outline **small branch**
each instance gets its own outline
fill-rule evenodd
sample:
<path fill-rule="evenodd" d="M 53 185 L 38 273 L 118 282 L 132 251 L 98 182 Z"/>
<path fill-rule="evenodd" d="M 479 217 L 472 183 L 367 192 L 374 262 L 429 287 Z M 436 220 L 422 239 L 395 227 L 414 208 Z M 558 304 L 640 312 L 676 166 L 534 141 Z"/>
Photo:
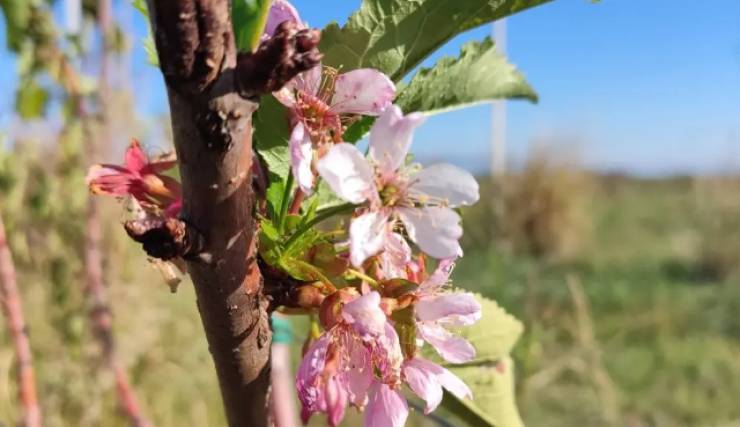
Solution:
<path fill-rule="evenodd" d="M 5 230 L 1 214 L 0 216 L 0 298 L 12 339 L 17 360 L 19 397 L 23 413 L 23 427 L 40 427 L 42 422 L 41 411 L 37 400 L 31 350 L 23 315 L 21 301 L 17 286 L 16 275 L 11 253 L 7 243 Z"/>
<path fill-rule="evenodd" d="M 254 53 L 240 53 L 237 58 L 237 68 L 236 77 L 237 85 L 240 95 L 246 98 L 251 98 L 278 90 L 297 75 L 318 65 L 322 57 L 317 48 L 320 38 L 320 31 L 313 29 L 302 29 L 296 22 L 286 21 L 277 27 L 276 31 L 272 38 L 263 41 Z"/>

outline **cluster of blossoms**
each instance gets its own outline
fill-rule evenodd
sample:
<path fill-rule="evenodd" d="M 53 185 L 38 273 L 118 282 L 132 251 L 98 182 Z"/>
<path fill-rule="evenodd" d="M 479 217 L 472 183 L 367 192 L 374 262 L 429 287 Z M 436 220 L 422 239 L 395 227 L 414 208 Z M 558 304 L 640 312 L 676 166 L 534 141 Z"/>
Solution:
<path fill-rule="evenodd" d="M 449 370 L 420 356 L 420 347 L 427 342 L 448 363 L 462 363 L 474 359 L 475 351 L 471 344 L 449 331 L 448 327 L 467 326 L 481 317 L 481 307 L 472 294 L 449 291 L 446 285 L 456 257 L 463 255 L 458 241 L 462 234 L 459 215 L 452 208 L 473 204 L 478 200 L 478 185 L 470 174 L 452 165 L 442 164 L 423 169 L 418 165 L 406 165 L 414 129 L 424 121 L 419 113 L 405 115 L 392 102 L 395 96 L 395 86 L 387 76 L 374 69 L 359 69 L 340 74 L 335 70 L 317 67 L 297 77 L 274 96 L 289 109 L 292 126 L 290 148 L 292 172 L 302 193 L 310 195 L 319 179 L 323 179 L 338 197 L 356 206 L 349 227 L 349 259 L 353 267 L 362 270 L 362 283 L 333 291 L 323 299 L 318 309 L 322 333 L 308 345 L 298 371 L 296 382 L 304 423 L 316 412 L 326 412 L 329 425 L 336 426 L 343 419 L 348 403 L 365 412 L 365 426 L 403 426 L 408 414 L 408 405 L 401 391 L 404 383 L 426 402 L 425 412 L 433 411 L 442 401 L 443 388 L 460 398 L 472 397 L 470 389 Z M 342 141 L 345 125 L 359 115 L 378 117 L 369 133 L 369 151 L 366 157 L 352 144 Z M 439 260 L 433 274 L 426 276 L 426 259 L 424 254 Z M 406 238 L 417 246 L 422 253 L 415 256 Z M 301 22 L 296 14 L 289 18 Z"/>
<path fill-rule="evenodd" d="M 378 70 L 358 69 L 343 73 L 320 65 L 298 76 L 273 96 L 286 107 L 291 126 L 289 149 L 292 175 L 298 185 L 292 202 L 299 207 L 293 214 L 301 215 L 301 201 L 315 193 L 320 179 L 353 209 L 348 229 L 330 238 L 336 258 L 343 260 L 340 274 L 326 274 L 339 279 L 318 288 L 322 294 L 308 308 L 317 313 L 319 329 L 309 337 L 295 381 L 305 423 L 316 412 L 326 413 L 329 425 L 339 425 L 349 404 L 365 412 L 365 425 L 374 427 L 403 426 L 409 413 L 403 392 L 404 385 L 425 401 L 427 414 L 442 402 L 443 389 L 462 399 L 473 397 L 466 384 L 444 367 L 422 356 L 422 346 L 429 345 L 445 363 L 465 363 L 475 358 L 475 347 L 450 329 L 474 324 L 481 317 L 481 307 L 472 294 L 452 290 L 448 280 L 455 260 L 463 255 L 458 241 L 462 234 L 461 220 L 454 208 L 474 204 L 479 198 L 477 181 L 466 171 L 445 163 L 425 168 L 406 162 L 415 128 L 425 120 L 421 113 L 404 114 L 393 102 L 396 92 L 393 82 Z M 176 218 L 181 207 L 180 184 L 162 172 L 176 164 L 170 159 L 148 159 L 135 140 L 127 151 L 125 166 L 101 165 L 91 168 L 87 181 L 93 192 L 134 198 L 151 215 Z M 367 156 L 342 138 L 348 125 L 362 116 L 376 117 L 370 132 Z M 301 24 L 297 11 L 285 0 L 274 0 L 263 38 L 269 38 L 280 23 L 288 20 Z"/>

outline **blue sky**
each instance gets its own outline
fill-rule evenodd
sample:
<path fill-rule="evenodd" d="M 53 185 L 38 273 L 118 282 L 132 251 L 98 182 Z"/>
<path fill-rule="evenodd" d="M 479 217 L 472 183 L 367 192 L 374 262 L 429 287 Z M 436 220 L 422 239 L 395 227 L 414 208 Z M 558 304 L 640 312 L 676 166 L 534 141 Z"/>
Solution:
<path fill-rule="evenodd" d="M 526 75 L 540 95 L 539 105 L 518 101 L 508 103 L 508 146 L 510 163 L 519 164 L 533 145 L 547 144 L 564 153 L 576 154 L 591 168 L 651 175 L 679 173 L 707 173 L 726 169 L 740 170 L 740 0 L 712 0 L 701 5 L 694 0 L 602 0 L 598 5 L 586 0 L 556 0 L 548 4 L 521 13 L 508 20 L 508 56 Z M 489 164 L 490 106 L 480 106 L 431 117 L 417 133 L 414 150 L 421 160 L 445 159 L 477 172 L 485 171 Z M 138 106 L 143 114 L 153 117 L 166 111 L 163 83 L 157 70 L 146 65 L 140 43 L 136 43 L 136 50 L 131 65 Z M 318 28 L 333 20 L 341 22 L 360 4 L 359 0 L 294 0 L 305 20 Z M 0 116 L 0 126 L 8 124 L 7 114 L 12 110 L 11 91 L 15 84 L 13 58 L 3 51 L 0 55 Z M 463 42 L 484 37 L 491 32 L 489 26 L 460 35 L 424 64 L 431 65 L 440 55 L 456 55 Z M 147 32 L 143 21 L 124 1 L 118 1 L 117 12 L 140 39 Z"/>

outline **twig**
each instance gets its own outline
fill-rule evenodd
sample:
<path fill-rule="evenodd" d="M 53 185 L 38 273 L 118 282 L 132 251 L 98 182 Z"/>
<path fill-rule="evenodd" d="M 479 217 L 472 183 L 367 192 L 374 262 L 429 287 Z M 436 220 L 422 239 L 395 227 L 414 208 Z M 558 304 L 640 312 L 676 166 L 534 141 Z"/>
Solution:
<path fill-rule="evenodd" d="M 8 246 L 2 216 L 0 215 L 0 293 L 3 310 L 5 314 L 12 338 L 18 366 L 18 378 L 19 396 L 23 413 L 23 427 L 40 427 L 42 419 L 41 412 L 38 402 L 36 392 L 31 350 L 23 315 L 21 301 L 17 286 L 16 275 L 11 253 Z"/>

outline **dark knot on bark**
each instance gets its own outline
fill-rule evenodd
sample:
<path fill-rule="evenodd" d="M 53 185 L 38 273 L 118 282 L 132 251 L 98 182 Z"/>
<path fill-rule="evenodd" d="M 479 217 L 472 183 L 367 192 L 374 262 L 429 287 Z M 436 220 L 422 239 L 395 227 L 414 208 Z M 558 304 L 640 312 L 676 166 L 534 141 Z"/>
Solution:
<path fill-rule="evenodd" d="M 198 231 L 183 221 L 175 218 L 149 218 L 140 220 L 129 220 L 124 223 L 125 230 L 132 239 L 142 244 L 144 249 L 149 256 L 164 260 L 169 260 L 181 257 L 185 259 L 192 258 L 198 255 L 204 249 L 204 238 Z"/>
<path fill-rule="evenodd" d="M 288 82 L 300 73 L 319 65 L 322 56 L 318 50 L 318 45 L 320 38 L 320 32 L 315 29 L 302 29 L 296 22 L 286 21 L 279 25 L 271 38 L 262 41 L 257 50 L 252 53 L 240 53 L 237 58 L 236 77 L 236 82 L 239 93 L 242 97 L 250 99 L 260 95 L 269 93 L 279 90 Z"/>

